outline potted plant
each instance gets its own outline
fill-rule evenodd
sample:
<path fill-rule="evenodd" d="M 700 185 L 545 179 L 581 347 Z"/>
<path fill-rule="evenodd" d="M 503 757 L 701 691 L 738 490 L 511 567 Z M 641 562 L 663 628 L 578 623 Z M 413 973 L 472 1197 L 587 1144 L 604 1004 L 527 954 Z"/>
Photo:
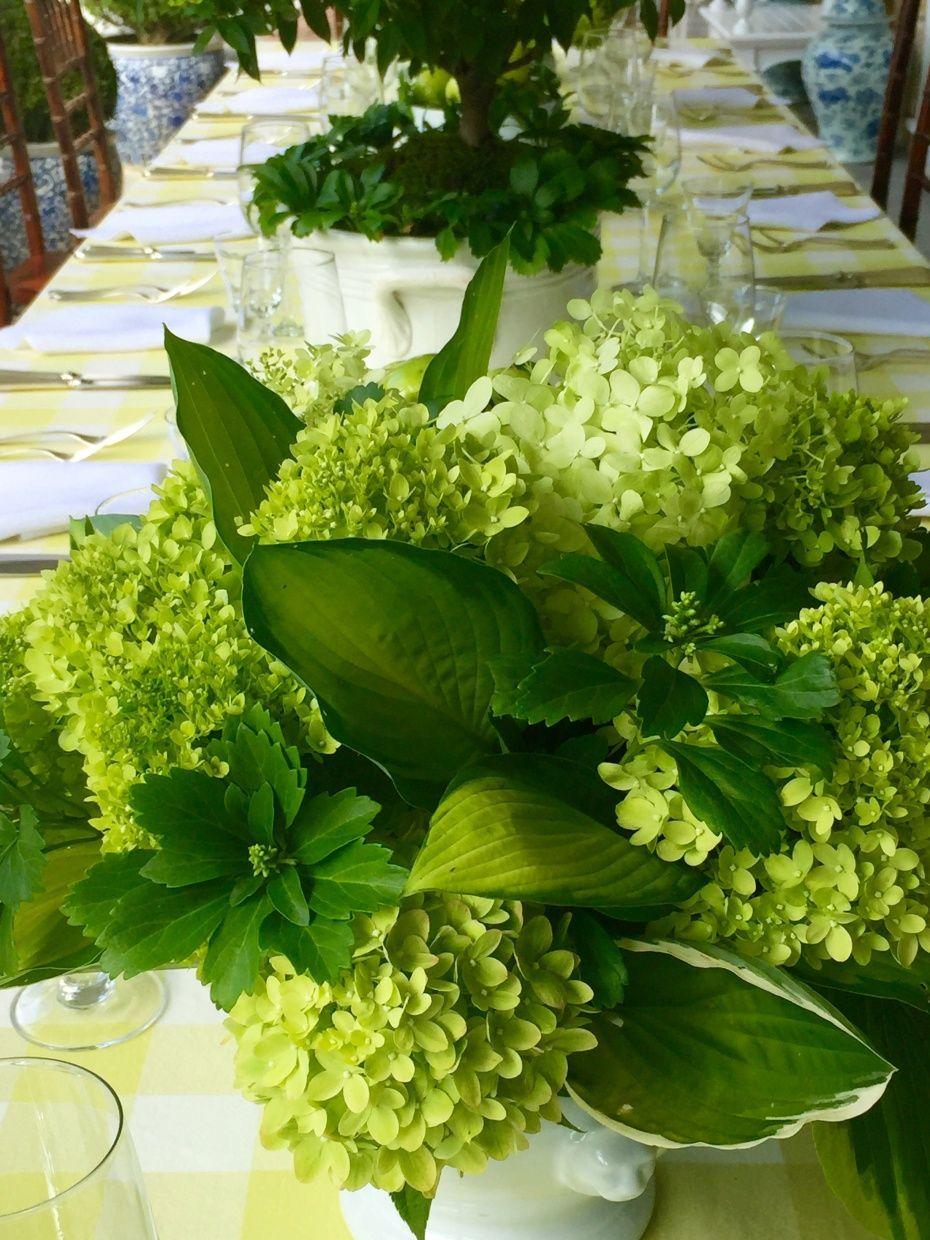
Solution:
<path fill-rule="evenodd" d="M 115 122 L 118 146 L 123 161 L 132 164 L 147 164 L 180 128 L 196 104 L 218 80 L 224 69 L 222 52 L 218 48 L 197 46 L 196 39 L 203 26 L 192 6 L 179 5 L 168 0 L 87 0 L 85 10 L 91 18 L 118 32 L 109 36 L 110 52 L 119 83 Z"/>
<path fill-rule="evenodd" d="M 23 611 L 0 620 L 3 961 L 6 985 L 92 961 L 115 976 L 194 961 L 235 1034 L 239 1085 L 263 1107 L 263 1140 L 293 1151 L 298 1176 L 328 1175 L 349 1194 L 344 1211 L 356 1240 L 476 1238 L 578 1234 L 636 1240 L 648 1221 L 654 1148 L 696 1143 L 738 1149 L 812 1124 L 828 1180 L 859 1220 L 885 1238 L 926 1233 L 928 897 L 926 540 L 917 527 L 902 404 L 828 392 L 821 377 L 794 365 L 775 337 L 693 326 L 657 296 L 602 291 L 551 328 L 540 354 L 487 373 L 507 254 L 498 248 L 480 266 L 455 337 L 420 374 L 370 372 L 358 338 L 262 362 L 265 386 L 221 354 L 168 336 L 180 426 L 194 461 L 174 468 L 147 516 L 79 524 L 73 552 Z M 68 788 L 87 817 L 77 843 L 34 795 Z"/>
<path fill-rule="evenodd" d="M 68 209 L 64 176 L 59 149 L 54 139 L 48 106 L 25 9 L 20 3 L 0 7 L 0 32 L 9 62 L 13 91 L 25 133 L 46 250 L 64 253 L 70 248 L 72 220 Z M 14 267 L 29 255 L 17 195 L 5 195 L 0 204 L 0 255 L 5 266 Z M 91 28 L 87 34 L 105 115 L 112 116 L 117 94 L 116 78 L 105 41 Z M 92 151 L 79 154 L 82 179 L 91 204 L 96 203 L 99 193 L 96 163 Z M 3 175 L 4 158 L 0 158 L 0 175 Z"/>
<path fill-rule="evenodd" d="M 345 46 L 360 55 L 373 41 L 381 69 L 400 59 L 416 81 L 442 82 L 448 114 L 444 125 L 423 130 L 405 106 L 373 107 L 360 118 L 332 118 L 329 131 L 271 160 L 256 176 L 256 200 L 264 227 L 271 231 L 283 222 L 335 254 L 349 325 L 371 331 L 375 362 L 436 351 L 455 327 L 464 291 L 480 259 L 510 231 L 512 269 L 505 288 L 505 307 L 495 360 L 502 360 L 560 314 L 571 297 L 591 295 L 600 248 L 598 223 L 601 212 L 618 212 L 637 202 L 627 183 L 640 172 L 640 141 L 572 122 L 560 99 L 556 77 L 543 66 L 555 40 L 567 48 L 581 19 L 591 15 L 588 0 L 557 5 L 483 3 L 453 6 L 438 0 L 365 5 L 345 1 L 334 8 L 346 17 Z M 315 30 L 324 31 L 323 6 L 308 0 L 303 9 Z M 246 38 L 234 18 L 245 7 L 229 4 L 224 33 Z M 605 6 L 614 13 L 625 4 L 618 0 Z"/>

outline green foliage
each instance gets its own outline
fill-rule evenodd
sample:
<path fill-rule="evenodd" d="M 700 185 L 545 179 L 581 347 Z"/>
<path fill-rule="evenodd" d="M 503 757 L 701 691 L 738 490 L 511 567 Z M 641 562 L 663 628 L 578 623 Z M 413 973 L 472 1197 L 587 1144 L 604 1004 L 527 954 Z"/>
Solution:
<path fill-rule="evenodd" d="M 34 810 L 28 805 L 20 807 L 18 820 L 13 820 L 0 810 L 0 904 L 14 909 L 19 904 L 25 901 L 39 889 L 44 863 L 44 840 L 38 828 L 38 820 Z"/>
<path fill-rule="evenodd" d="M 553 650 L 540 662 L 532 662 L 528 667 L 526 659 L 494 661 L 491 666 L 497 688 L 492 705 L 495 714 L 535 723 L 555 724 L 562 720 L 589 720 L 599 724 L 607 723 L 623 711 L 635 689 L 635 682 L 603 661 L 579 651 Z"/>
<path fill-rule="evenodd" d="M 225 773 L 221 778 L 183 769 L 149 777 L 134 790 L 133 805 L 140 824 L 157 845 L 157 851 L 135 850 L 105 857 L 75 888 L 67 906 L 68 916 L 103 948 L 102 965 L 111 975 L 135 973 L 180 962 L 206 947 L 200 971 L 218 1005 L 229 1009 L 241 993 L 254 987 L 265 952 L 284 952 L 296 966 L 321 982 L 332 981 L 349 962 L 352 939 L 349 921 L 357 912 L 370 912 L 397 899 L 406 873 L 391 863 L 386 848 L 364 842 L 380 806 L 350 789 L 307 797 L 307 771 L 268 714 L 256 706 L 242 719 L 231 720 L 210 753 Z"/>
<path fill-rule="evenodd" d="M 662 1145 L 705 1144 L 724 1147 L 752 1144 L 771 1137 L 787 1137 L 815 1118 L 833 1121 L 860 1114 L 876 1102 L 894 1070 L 890 1063 L 816 994 L 768 966 L 746 961 L 722 949 L 657 942 L 631 942 L 625 956 L 629 979 L 621 1020 L 605 1013 L 591 1020 L 598 1047 L 570 1059 L 568 1085 L 570 1094 L 598 1119 L 639 1139 Z"/>
<path fill-rule="evenodd" d="M 406 1184 L 400 1191 L 391 1194 L 392 1200 L 399 1214 L 410 1230 L 415 1240 L 425 1240 L 428 1221 L 431 1207 L 431 1199 Z"/>
<path fill-rule="evenodd" d="M 89 17 L 109 24 L 132 36 L 134 42 L 157 45 L 192 41 L 204 25 L 204 16 L 197 13 L 194 5 L 187 0 L 84 0 L 83 7 Z"/>
<path fill-rule="evenodd" d="M 578 971 L 582 981 L 591 987 L 593 994 L 593 1004 L 603 1010 L 611 1010 L 619 1006 L 624 998 L 629 977 L 624 955 L 615 938 L 601 920 L 587 912 L 577 911 L 572 915 L 570 930 L 572 944 L 579 957 Z"/>
<path fill-rule="evenodd" d="M 559 272 L 569 263 L 594 264 L 601 255 L 596 226 L 601 211 L 618 212 L 638 201 L 626 183 L 639 173 L 642 141 L 586 126 L 562 124 L 539 146 L 525 136 L 506 141 L 497 138 L 473 151 L 451 132 L 417 132 L 409 111 L 401 105 L 375 105 L 360 117 L 332 117 L 329 131 L 271 159 L 256 172 L 254 201 L 263 230 L 270 233 L 287 221 L 298 238 L 328 227 L 357 232 L 371 238 L 411 235 L 434 237 L 441 256 L 449 260 L 464 243 L 477 258 L 487 256 L 510 235 L 510 261 L 517 271 L 529 274 L 548 268 Z"/>
<path fill-rule="evenodd" d="M 27 140 L 34 143 L 51 142 L 54 137 L 46 96 L 39 69 L 25 6 L 18 0 L 10 0 L 0 6 L 0 35 L 9 65 L 14 95 Z M 105 117 L 112 117 L 116 102 L 117 82 L 105 41 L 93 28 L 87 27 L 87 35 L 91 56 Z M 76 71 L 64 78 L 64 89 L 75 94 L 80 80 Z"/>

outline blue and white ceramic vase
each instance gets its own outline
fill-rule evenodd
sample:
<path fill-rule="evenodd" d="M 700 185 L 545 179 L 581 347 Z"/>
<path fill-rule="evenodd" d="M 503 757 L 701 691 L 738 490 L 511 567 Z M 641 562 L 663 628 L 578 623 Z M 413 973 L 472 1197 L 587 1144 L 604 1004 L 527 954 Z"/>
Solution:
<path fill-rule="evenodd" d="M 223 51 L 211 49 L 194 55 L 193 44 L 148 45 L 111 42 L 108 49 L 119 81 L 115 121 L 118 151 L 124 163 L 140 165 L 148 163 L 167 143 L 188 117 L 198 101 L 204 97 L 224 73 Z"/>
<path fill-rule="evenodd" d="M 874 158 L 892 46 L 892 36 L 882 0 L 834 0 L 825 17 L 825 27 L 807 46 L 801 63 L 804 83 L 817 119 L 821 136 L 841 162 L 867 162 Z"/>
<path fill-rule="evenodd" d="M 28 151 L 39 210 L 40 220 L 46 251 L 64 253 L 73 247 L 74 239 L 70 233 L 72 222 L 67 199 L 67 190 L 59 148 L 56 143 L 29 143 Z M 30 256 L 18 195 L 13 192 L 0 199 L 0 257 L 8 271 Z M 97 166 L 93 153 L 87 150 L 79 155 L 79 166 L 89 206 L 93 209 L 99 201 L 99 182 Z M 13 171 L 6 159 L 0 159 L 0 181 Z"/>

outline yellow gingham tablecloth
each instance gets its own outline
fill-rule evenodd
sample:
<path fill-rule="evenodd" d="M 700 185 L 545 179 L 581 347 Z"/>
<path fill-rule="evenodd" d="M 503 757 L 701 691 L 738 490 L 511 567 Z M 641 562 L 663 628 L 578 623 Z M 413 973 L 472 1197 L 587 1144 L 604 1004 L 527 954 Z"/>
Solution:
<path fill-rule="evenodd" d="M 168 974 L 170 995 L 167 1013 L 151 1030 L 122 1046 L 70 1056 L 108 1079 L 123 1098 L 162 1240 L 349 1240 L 333 1189 L 325 1183 L 298 1184 L 285 1153 L 263 1151 L 257 1137 L 259 1111 L 233 1091 L 232 1044 L 205 992 L 189 972 Z M 660 1159 L 658 1208 L 646 1240 L 868 1240 L 828 1191 L 818 1168 L 809 1135 L 730 1154 L 712 1150 L 675 1151 Z M 0 393 L 0 435 L 55 426 L 104 435 L 170 403 L 169 392 L 92 392 Z M 885 216 L 849 230 L 850 238 L 892 239 L 894 248 L 874 251 L 808 247 L 779 256 L 759 255 L 759 277 L 928 266 Z M 51 287 L 101 287 L 117 283 L 175 283 L 206 272 L 206 264 L 127 261 L 88 263 L 73 257 L 57 275 Z M 912 401 L 908 420 L 930 426 L 930 372 L 924 367 L 887 364 L 861 375 L 861 390 L 876 395 L 904 394 Z M 202 197 L 235 200 L 235 180 L 209 179 L 158 180 L 129 175 L 124 198 L 150 204 Z M 850 178 L 839 166 L 805 171 L 804 165 L 829 159 L 820 149 L 779 157 L 792 166 L 758 165 L 753 178 L 758 185 L 825 184 Z M 637 220 L 632 215 L 605 222 L 603 277 L 618 283 L 636 274 Z M 752 84 L 757 81 L 722 52 L 720 63 L 679 75 L 664 67 L 659 87 Z M 171 460 L 173 443 L 165 423 L 159 422 L 101 455 L 103 459 Z M 174 164 L 179 144 L 189 138 L 227 136 L 238 132 L 242 120 L 208 120 L 194 116 L 160 159 Z M 43 1053 L 23 1041 L 8 1024 L 9 994 L 0 993 L 0 1056 Z M 0 365 L 86 368 L 87 356 L 38 357 L 0 352 Z M 16 607 L 35 589 L 36 579 L 1 577 L 0 608 Z M 157 352 L 119 355 L 118 368 L 166 374 L 166 357 Z M 853 336 L 857 348 L 877 352 L 921 343 L 912 339 Z M 184 304 L 223 304 L 223 285 L 218 277 Z M 64 551 L 63 535 L 0 548 Z M 694 149 L 684 154 L 683 175 L 708 172 Z M 234 335 L 229 325 L 214 344 L 232 352 Z M 232 73 L 215 88 L 223 92 L 240 89 Z M 727 152 L 739 163 L 753 156 Z M 863 196 L 849 199 L 854 206 L 870 201 Z M 794 118 L 767 113 L 761 120 Z M 917 292 L 930 300 L 930 287 Z M 43 294 L 36 307 L 50 305 Z"/>

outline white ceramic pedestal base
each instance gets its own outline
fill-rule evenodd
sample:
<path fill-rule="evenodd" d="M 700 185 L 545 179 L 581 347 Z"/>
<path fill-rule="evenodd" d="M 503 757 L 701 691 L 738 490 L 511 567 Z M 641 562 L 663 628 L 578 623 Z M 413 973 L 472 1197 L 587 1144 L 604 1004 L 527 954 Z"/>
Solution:
<path fill-rule="evenodd" d="M 572 1103 L 564 1103 L 567 1116 L 580 1132 L 545 1122 L 540 1133 L 530 1138 L 530 1148 L 502 1162 L 491 1162 L 484 1174 L 463 1176 L 447 1168 L 443 1173 L 426 1232 L 426 1240 L 640 1240 L 653 1212 L 655 1150 L 600 1126 Z M 357 1192 L 340 1194 L 342 1211 L 353 1240 L 412 1240 L 387 1194 L 368 1187 Z"/>

